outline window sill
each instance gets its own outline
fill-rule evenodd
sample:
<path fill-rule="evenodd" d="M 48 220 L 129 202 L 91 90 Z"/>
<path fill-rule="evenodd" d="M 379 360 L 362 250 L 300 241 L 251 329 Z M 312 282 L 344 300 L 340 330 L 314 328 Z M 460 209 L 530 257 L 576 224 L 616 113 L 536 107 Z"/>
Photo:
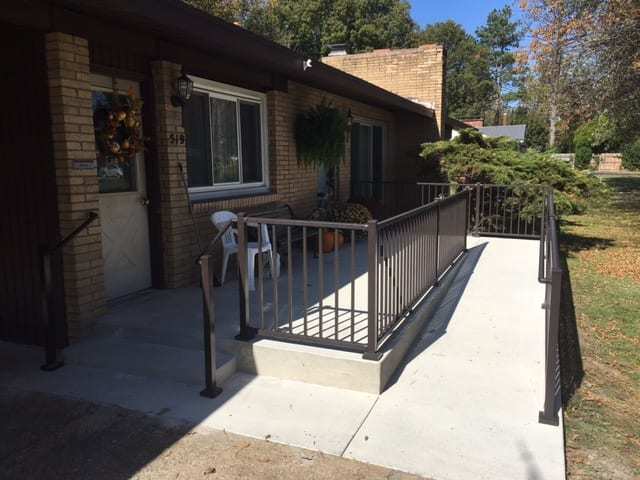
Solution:
<path fill-rule="evenodd" d="M 189 192 L 190 201 L 194 204 L 209 202 L 214 201 L 230 200 L 251 197 L 266 195 L 269 195 L 273 193 L 270 187 L 266 186 L 260 186 L 260 187 L 236 189 L 224 190 L 217 190 L 197 192 Z"/>

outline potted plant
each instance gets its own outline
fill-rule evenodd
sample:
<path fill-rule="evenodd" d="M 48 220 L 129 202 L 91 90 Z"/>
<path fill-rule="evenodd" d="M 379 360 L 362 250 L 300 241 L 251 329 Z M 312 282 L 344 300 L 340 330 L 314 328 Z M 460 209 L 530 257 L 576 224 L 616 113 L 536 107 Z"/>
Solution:
<path fill-rule="evenodd" d="M 355 203 L 332 202 L 328 207 L 316 209 L 310 216 L 311 220 L 327 221 L 339 223 L 349 223 L 366 224 L 372 217 L 368 209 L 363 205 Z M 329 253 L 335 250 L 337 241 L 337 247 L 340 248 L 345 242 L 344 234 L 340 230 L 324 229 L 322 237 L 322 247 L 323 253 Z"/>

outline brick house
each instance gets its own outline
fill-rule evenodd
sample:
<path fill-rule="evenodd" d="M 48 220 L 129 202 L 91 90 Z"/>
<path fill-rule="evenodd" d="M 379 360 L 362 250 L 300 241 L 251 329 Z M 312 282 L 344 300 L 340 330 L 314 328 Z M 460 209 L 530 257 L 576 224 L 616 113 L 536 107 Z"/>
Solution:
<path fill-rule="evenodd" d="M 53 263 L 53 314 L 67 319 L 58 335 L 60 345 L 85 334 L 96 317 L 105 312 L 111 299 L 147 288 L 176 288 L 194 283 L 194 260 L 197 244 L 189 208 L 192 204 L 197 229 L 205 239 L 214 233 L 208 216 L 221 209 L 239 211 L 277 202 L 289 204 L 299 217 L 307 215 L 317 203 L 318 171 L 298 165 L 293 129 L 296 114 L 324 101 L 352 115 L 353 125 L 347 143 L 339 190 L 342 199 L 351 196 L 352 172 L 364 178 L 389 181 L 415 178 L 413 168 L 419 144 L 439 138 L 444 123 L 444 50 L 433 44 L 405 51 L 376 51 L 369 54 L 330 56 L 305 68 L 305 59 L 272 42 L 174 0 L 114 0 L 106 3 L 77 0 L 28 1 L 14 3 L 0 12 L 3 60 L 0 145 L 4 165 L 0 183 L 3 200 L 0 276 L 0 339 L 35 344 L 43 343 L 40 246 L 53 244 L 93 211 L 100 217 L 65 247 Z M 142 123 L 147 148 L 124 166 L 106 164 L 96 146 L 96 112 L 129 92 L 143 100 Z M 173 104 L 177 81 L 183 72 L 194 82 L 194 94 L 183 106 Z"/>

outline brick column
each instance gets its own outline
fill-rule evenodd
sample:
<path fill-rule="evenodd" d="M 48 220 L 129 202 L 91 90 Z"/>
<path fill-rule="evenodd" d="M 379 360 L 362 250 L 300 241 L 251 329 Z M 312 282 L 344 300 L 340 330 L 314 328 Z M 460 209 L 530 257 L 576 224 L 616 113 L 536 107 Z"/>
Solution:
<path fill-rule="evenodd" d="M 193 229 L 188 210 L 188 204 L 178 166 L 182 164 L 186 173 L 186 144 L 171 144 L 170 139 L 171 135 L 183 135 L 182 108 L 172 106 L 170 99 L 174 92 L 175 80 L 181 75 L 181 65 L 163 61 L 152 62 L 152 68 L 155 108 L 155 129 L 153 141 L 156 143 L 158 168 L 160 185 L 160 211 L 162 234 L 162 256 L 164 264 L 164 285 L 169 289 L 193 284 L 195 246 Z M 208 239 L 202 238 L 203 243 Z"/>
<path fill-rule="evenodd" d="M 86 39 L 55 32 L 46 35 L 46 48 L 54 158 L 56 166 L 56 177 L 59 219 L 61 235 L 66 234 L 85 218 L 89 211 L 98 211 L 98 182 L 96 168 L 85 169 L 81 163 L 96 162 L 96 150 L 93 127 L 88 43 Z M 105 299 L 100 219 L 98 219 L 63 249 L 65 305 L 70 338 L 73 339 L 83 335 L 92 324 L 91 320 L 104 311 Z"/>

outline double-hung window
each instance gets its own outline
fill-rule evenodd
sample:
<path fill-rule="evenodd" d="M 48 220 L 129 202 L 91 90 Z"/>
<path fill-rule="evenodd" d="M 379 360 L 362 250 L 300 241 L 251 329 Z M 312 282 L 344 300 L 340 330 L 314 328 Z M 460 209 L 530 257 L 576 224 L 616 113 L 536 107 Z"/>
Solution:
<path fill-rule="evenodd" d="M 187 142 L 187 159 L 189 188 L 192 193 L 218 192 L 223 193 L 235 190 L 251 190 L 267 186 L 266 97 L 262 94 L 202 79 L 194 78 L 194 91 L 192 97 L 183 108 L 183 120 Z"/>

